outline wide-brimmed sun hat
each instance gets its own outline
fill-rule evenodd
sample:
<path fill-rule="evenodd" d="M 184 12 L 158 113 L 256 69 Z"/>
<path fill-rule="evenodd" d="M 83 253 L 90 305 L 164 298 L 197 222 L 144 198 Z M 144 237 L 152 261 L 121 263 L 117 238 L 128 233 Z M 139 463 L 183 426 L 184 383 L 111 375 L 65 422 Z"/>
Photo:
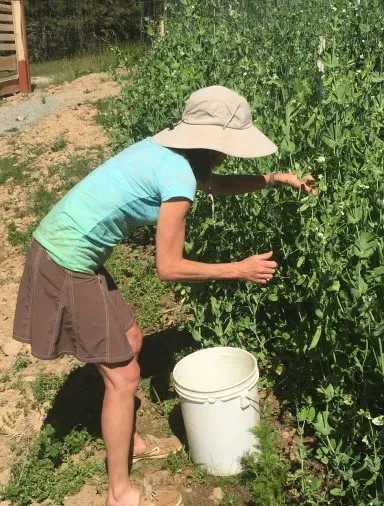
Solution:
<path fill-rule="evenodd" d="M 221 152 L 231 156 L 247 158 L 266 156 L 277 152 L 277 146 L 266 136 L 252 124 L 251 110 L 247 100 L 232 90 L 222 86 L 210 86 L 192 93 L 186 104 L 181 120 L 172 127 L 164 129 L 152 137 L 155 142 L 165 147 L 187 149 L 209 149 Z"/>

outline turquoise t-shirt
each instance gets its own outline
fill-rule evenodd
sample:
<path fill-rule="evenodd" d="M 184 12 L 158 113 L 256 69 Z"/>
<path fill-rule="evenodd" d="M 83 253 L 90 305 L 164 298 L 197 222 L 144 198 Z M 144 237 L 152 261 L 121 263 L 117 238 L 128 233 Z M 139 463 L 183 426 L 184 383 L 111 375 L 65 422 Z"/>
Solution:
<path fill-rule="evenodd" d="M 196 180 L 189 164 L 183 157 L 147 138 L 129 147 L 104 163 L 79 182 L 44 218 L 34 233 L 34 237 L 47 251 L 50 257 L 61 266 L 76 272 L 93 273 L 105 262 L 114 247 L 129 235 L 135 227 L 142 225 L 156 224 L 161 203 L 175 197 L 181 197 L 193 201 L 196 189 Z"/>

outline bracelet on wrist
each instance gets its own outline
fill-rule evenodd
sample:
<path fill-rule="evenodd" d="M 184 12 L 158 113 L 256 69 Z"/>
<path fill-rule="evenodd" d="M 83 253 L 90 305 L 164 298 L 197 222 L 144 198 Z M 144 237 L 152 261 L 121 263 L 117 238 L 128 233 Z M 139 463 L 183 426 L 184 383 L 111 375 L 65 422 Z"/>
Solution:
<path fill-rule="evenodd" d="M 274 187 L 275 185 L 275 172 L 273 172 L 269 174 L 268 182 L 267 183 L 267 187 L 270 188 Z"/>

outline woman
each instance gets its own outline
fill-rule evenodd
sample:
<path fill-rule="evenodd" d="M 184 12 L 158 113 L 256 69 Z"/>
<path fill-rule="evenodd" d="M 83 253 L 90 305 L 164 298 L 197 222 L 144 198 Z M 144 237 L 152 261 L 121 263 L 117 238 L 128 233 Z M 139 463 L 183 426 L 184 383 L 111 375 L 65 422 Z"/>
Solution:
<path fill-rule="evenodd" d="M 181 504 L 181 495 L 174 491 L 141 492 L 128 478 L 128 456 L 132 453 L 134 462 L 140 458 L 163 457 L 182 447 L 176 438 L 142 439 L 134 429 L 134 400 L 140 374 L 137 358 L 142 344 L 142 332 L 103 265 L 112 249 L 137 226 L 157 223 L 156 240 L 156 256 L 157 274 L 163 281 L 200 281 L 226 279 L 243 279 L 263 285 L 273 279 L 277 266 L 270 252 L 252 256 L 233 263 L 210 264 L 186 260 L 183 255 L 186 217 L 198 187 L 219 195 L 241 194 L 267 187 L 284 184 L 310 192 L 311 175 L 300 181 L 294 174 L 274 174 L 254 176 L 224 176 L 213 174 L 211 170 L 223 163 L 227 155 L 239 157 L 260 157 L 274 153 L 277 148 L 270 140 L 252 125 L 251 110 L 246 100 L 233 91 L 220 86 L 212 86 L 193 93 L 187 103 L 181 121 L 173 127 L 165 130 L 128 148 L 96 169 L 71 190 L 45 217 L 35 232 L 21 282 L 14 324 L 14 339 L 31 344 L 33 356 L 43 359 L 53 359 L 63 354 L 74 354 L 80 361 L 95 363 L 104 380 L 105 390 L 102 412 L 102 432 L 106 448 L 109 484 L 107 506 L 176 506 Z"/>

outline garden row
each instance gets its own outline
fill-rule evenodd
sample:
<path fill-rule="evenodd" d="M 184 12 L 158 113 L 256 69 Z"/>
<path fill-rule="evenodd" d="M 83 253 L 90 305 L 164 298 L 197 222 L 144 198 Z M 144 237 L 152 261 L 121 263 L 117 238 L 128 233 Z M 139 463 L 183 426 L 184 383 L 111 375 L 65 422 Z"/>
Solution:
<path fill-rule="evenodd" d="M 281 0 L 277 2 L 254 2 L 186 0 L 174 3 L 164 38 L 154 41 L 152 52 L 146 54 L 108 119 L 116 150 L 154 133 L 179 119 L 186 97 L 199 87 L 220 84 L 234 89 L 250 101 L 255 122 L 279 147 L 278 156 L 249 161 L 228 159 L 222 172 L 255 173 L 274 171 L 294 171 L 300 174 L 312 173 L 320 184 L 318 197 L 295 193 L 289 189 L 267 190 L 241 197 L 215 198 L 215 215 L 208 197 L 198 194 L 189 223 L 186 247 L 189 257 L 210 262 L 230 261 L 272 249 L 280 267 L 276 280 L 268 287 L 232 282 L 179 287 L 194 317 L 191 327 L 194 336 L 203 346 L 224 345 L 245 347 L 258 358 L 265 383 L 273 386 L 282 403 L 295 414 L 301 436 L 314 436 L 315 443 L 301 448 L 302 465 L 295 475 L 307 504 L 383 505 L 384 413 L 383 290 L 384 208 L 383 192 L 384 142 L 384 76 L 383 67 L 384 13 L 379 0 L 340 1 L 334 6 L 327 0 Z M 307 462 L 316 458 L 328 469 L 328 481 L 315 481 L 308 471 Z"/>

